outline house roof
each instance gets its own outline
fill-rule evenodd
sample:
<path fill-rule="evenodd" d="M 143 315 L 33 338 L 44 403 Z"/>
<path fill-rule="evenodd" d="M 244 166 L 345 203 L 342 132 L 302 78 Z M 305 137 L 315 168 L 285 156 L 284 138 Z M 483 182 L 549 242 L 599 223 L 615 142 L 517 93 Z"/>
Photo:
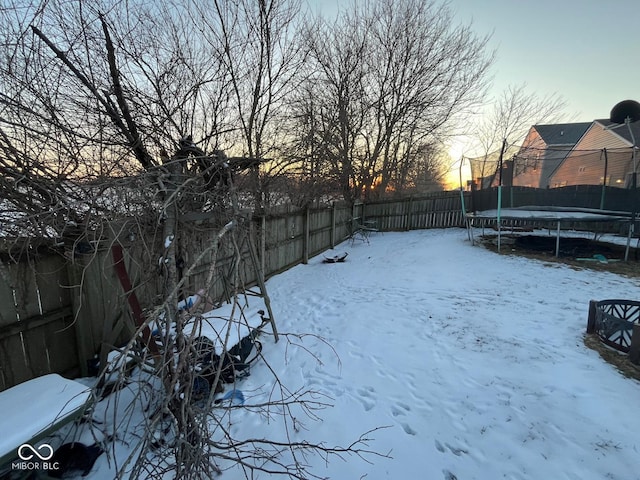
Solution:
<path fill-rule="evenodd" d="M 593 122 L 580 122 L 578 123 L 552 124 L 544 125 L 534 125 L 534 127 L 547 146 L 552 145 L 575 145 Z"/>
<path fill-rule="evenodd" d="M 617 124 L 612 122 L 608 119 L 599 119 L 595 121 L 600 124 L 612 132 L 623 138 L 625 141 L 629 142 L 630 147 L 634 145 L 634 142 L 628 128 L 625 124 Z M 640 121 L 636 121 L 629 124 L 634 137 L 635 137 L 635 145 L 638 146 L 640 145 Z"/>

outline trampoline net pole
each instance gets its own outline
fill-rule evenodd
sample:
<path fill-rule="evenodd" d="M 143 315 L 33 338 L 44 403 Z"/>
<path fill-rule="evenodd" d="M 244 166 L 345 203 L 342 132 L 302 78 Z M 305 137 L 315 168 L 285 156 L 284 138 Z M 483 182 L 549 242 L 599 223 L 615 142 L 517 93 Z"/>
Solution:
<path fill-rule="evenodd" d="M 635 219 L 633 217 L 630 223 L 629 222 L 628 232 L 625 251 L 624 261 L 627 262 L 629 254 L 631 238 L 633 234 L 634 230 L 634 223 Z"/>
<path fill-rule="evenodd" d="M 501 249 L 501 215 L 502 193 L 502 185 L 498 185 L 497 189 L 497 213 L 498 241 L 497 248 L 499 253 Z"/>

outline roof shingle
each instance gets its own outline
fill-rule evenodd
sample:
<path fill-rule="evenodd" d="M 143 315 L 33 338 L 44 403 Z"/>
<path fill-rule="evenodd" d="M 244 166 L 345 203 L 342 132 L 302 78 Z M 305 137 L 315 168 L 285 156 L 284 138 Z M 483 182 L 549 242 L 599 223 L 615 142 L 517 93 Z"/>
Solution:
<path fill-rule="evenodd" d="M 534 127 L 547 146 L 556 145 L 575 145 L 593 122 L 580 122 L 578 123 L 552 124 L 544 125 L 534 125 Z"/>

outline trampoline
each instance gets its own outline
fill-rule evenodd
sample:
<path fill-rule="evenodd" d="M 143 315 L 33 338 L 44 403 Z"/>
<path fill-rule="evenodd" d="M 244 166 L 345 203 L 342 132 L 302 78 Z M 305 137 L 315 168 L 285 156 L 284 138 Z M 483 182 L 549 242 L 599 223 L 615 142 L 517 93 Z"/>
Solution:
<path fill-rule="evenodd" d="M 498 234 L 498 251 L 500 251 L 503 221 L 508 221 L 512 224 L 516 221 L 528 222 L 556 227 L 556 243 L 555 256 L 559 256 L 562 225 L 578 223 L 612 223 L 629 224 L 625 252 L 625 261 L 627 261 L 633 229 L 632 214 L 628 212 L 572 207 L 528 206 L 512 208 L 503 208 L 474 212 L 465 212 L 465 221 L 470 241 L 475 244 L 473 230 L 477 222 L 481 221 L 483 225 L 487 222 L 495 222 Z"/>
<path fill-rule="evenodd" d="M 639 207 L 637 195 L 610 203 L 618 210 L 605 209 L 605 194 L 610 187 L 601 184 L 601 192 L 595 195 L 591 192 L 586 192 L 590 197 L 563 196 L 559 195 L 550 197 L 534 195 L 513 199 L 513 185 L 509 185 L 508 196 L 503 204 L 503 156 L 506 145 L 506 139 L 500 151 L 475 158 L 462 157 L 459 168 L 460 192 L 462 212 L 470 241 L 474 244 L 473 230 L 475 225 L 495 224 L 498 233 L 497 246 L 500 252 L 503 225 L 534 226 L 556 230 L 556 241 L 555 256 L 559 257 L 562 228 L 569 229 L 573 225 L 580 224 L 580 230 L 597 231 L 586 226 L 591 225 L 617 224 L 618 231 L 623 232 L 625 225 L 627 234 L 624 261 L 628 260 L 631 242 L 638 217 Z M 468 211 L 465 201 L 462 170 L 466 159 L 471 167 L 471 178 L 477 180 L 471 187 L 472 193 L 496 189 L 496 198 L 487 201 L 487 196 L 477 204 L 473 201 L 474 211 Z M 636 173 L 635 150 L 633 149 L 633 172 Z M 633 211 L 626 211 L 627 207 L 633 207 Z M 541 201 L 542 205 L 529 203 Z M 637 112 L 640 116 L 640 103 Z M 532 189 L 546 191 L 550 189 Z M 504 203 L 510 204 L 503 208 Z M 474 185 L 480 189 L 474 190 Z"/>

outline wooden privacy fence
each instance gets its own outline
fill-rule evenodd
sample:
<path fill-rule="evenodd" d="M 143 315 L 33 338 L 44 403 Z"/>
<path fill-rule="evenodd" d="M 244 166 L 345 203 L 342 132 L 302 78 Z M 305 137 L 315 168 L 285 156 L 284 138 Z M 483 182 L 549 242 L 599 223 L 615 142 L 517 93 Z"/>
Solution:
<path fill-rule="evenodd" d="M 358 205 L 357 209 L 363 220 L 374 221 L 378 229 L 382 231 L 394 231 L 435 228 L 464 227 L 464 220 L 460 192 L 436 192 L 428 195 L 411 197 L 402 199 L 377 201 Z M 465 204 L 469 201 L 470 192 L 464 192 Z"/>
<path fill-rule="evenodd" d="M 64 287 L 69 286 L 68 273 L 64 260 L 61 256 L 43 255 L 35 255 L 30 262 L 24 261 L 9 263 L 4 257 L 0 267 L 0 389 L 5 389 L 26 380 L 51 372 L 65 372 L 78 364 L 76 332 L 73 327 L 73 313 L 70 290 Z"/>
<path fill-rule="evenodd" d="M 128 313 L 124 307 L 123 294 L 119 286 L 108 251 L 98 251 L 89 255 L 75 256 L 73 262 L 63 250 L 41 248 L 35 253 L 2 254 L 0 265 L 0 391 L 30 379 L 49 373 L 58 373 L 70 375 L 87 374 L 88 370 L 87 362 L 97 352 L 103 343 L 116 344 L 132 336 L 133 330 L 128 319 Z M 134 278 L 140 278 L 140 271 L 131 255 L 127 255 L 127 264 Z"/>
<path fill-rule="evenodd" d="M 0 253 L 0 391 L 35 377 L 54 372 L 70 376 L 88 373 L 88 361 L 96 355 L 132 337 L 134 329 L 126 299 L 113 266 L 112 245 L 123 245 L 126 268 L 141 304 L 148 309 L 162 302 L 163 281 L 159 265 L 163 239 L 147 237 L 134 220 L 110 227 L 111 233 L 92 242 L 90 251 L 42 249 L 35 253 L 15 255 Z M 460 192 L 444 192 L 424 196 L 351 205 L 336 203 L 328 206 L 252 216 L 235 237 L 242 254 L 242 280 L 247 287 L 258 280 L 252 262 L 248 261 L 251 241 L 257 253 L 259 265 L 267 278 L 283 271 L 339 244 L 351 235 L 355 222 L 372 221 L 382 231 L 463 226 Z M 203 287 L 211 264 L 211 258 L 196 260 L 201 252 L 206 250 L 219 230 L 198 223 L 178 246 L 180 258 L 185 272 L 191 270 L 185 280 L 184 295 L 192 294 Z M 224 236 L 216 261 L 217 276 L 208 293 L 219 300 L 227 297 L 233 287 L 225 273 L 233 267 L 233 242 Z M 192 225 L 185 222 L 184 227 L 189 230 Z"/>

